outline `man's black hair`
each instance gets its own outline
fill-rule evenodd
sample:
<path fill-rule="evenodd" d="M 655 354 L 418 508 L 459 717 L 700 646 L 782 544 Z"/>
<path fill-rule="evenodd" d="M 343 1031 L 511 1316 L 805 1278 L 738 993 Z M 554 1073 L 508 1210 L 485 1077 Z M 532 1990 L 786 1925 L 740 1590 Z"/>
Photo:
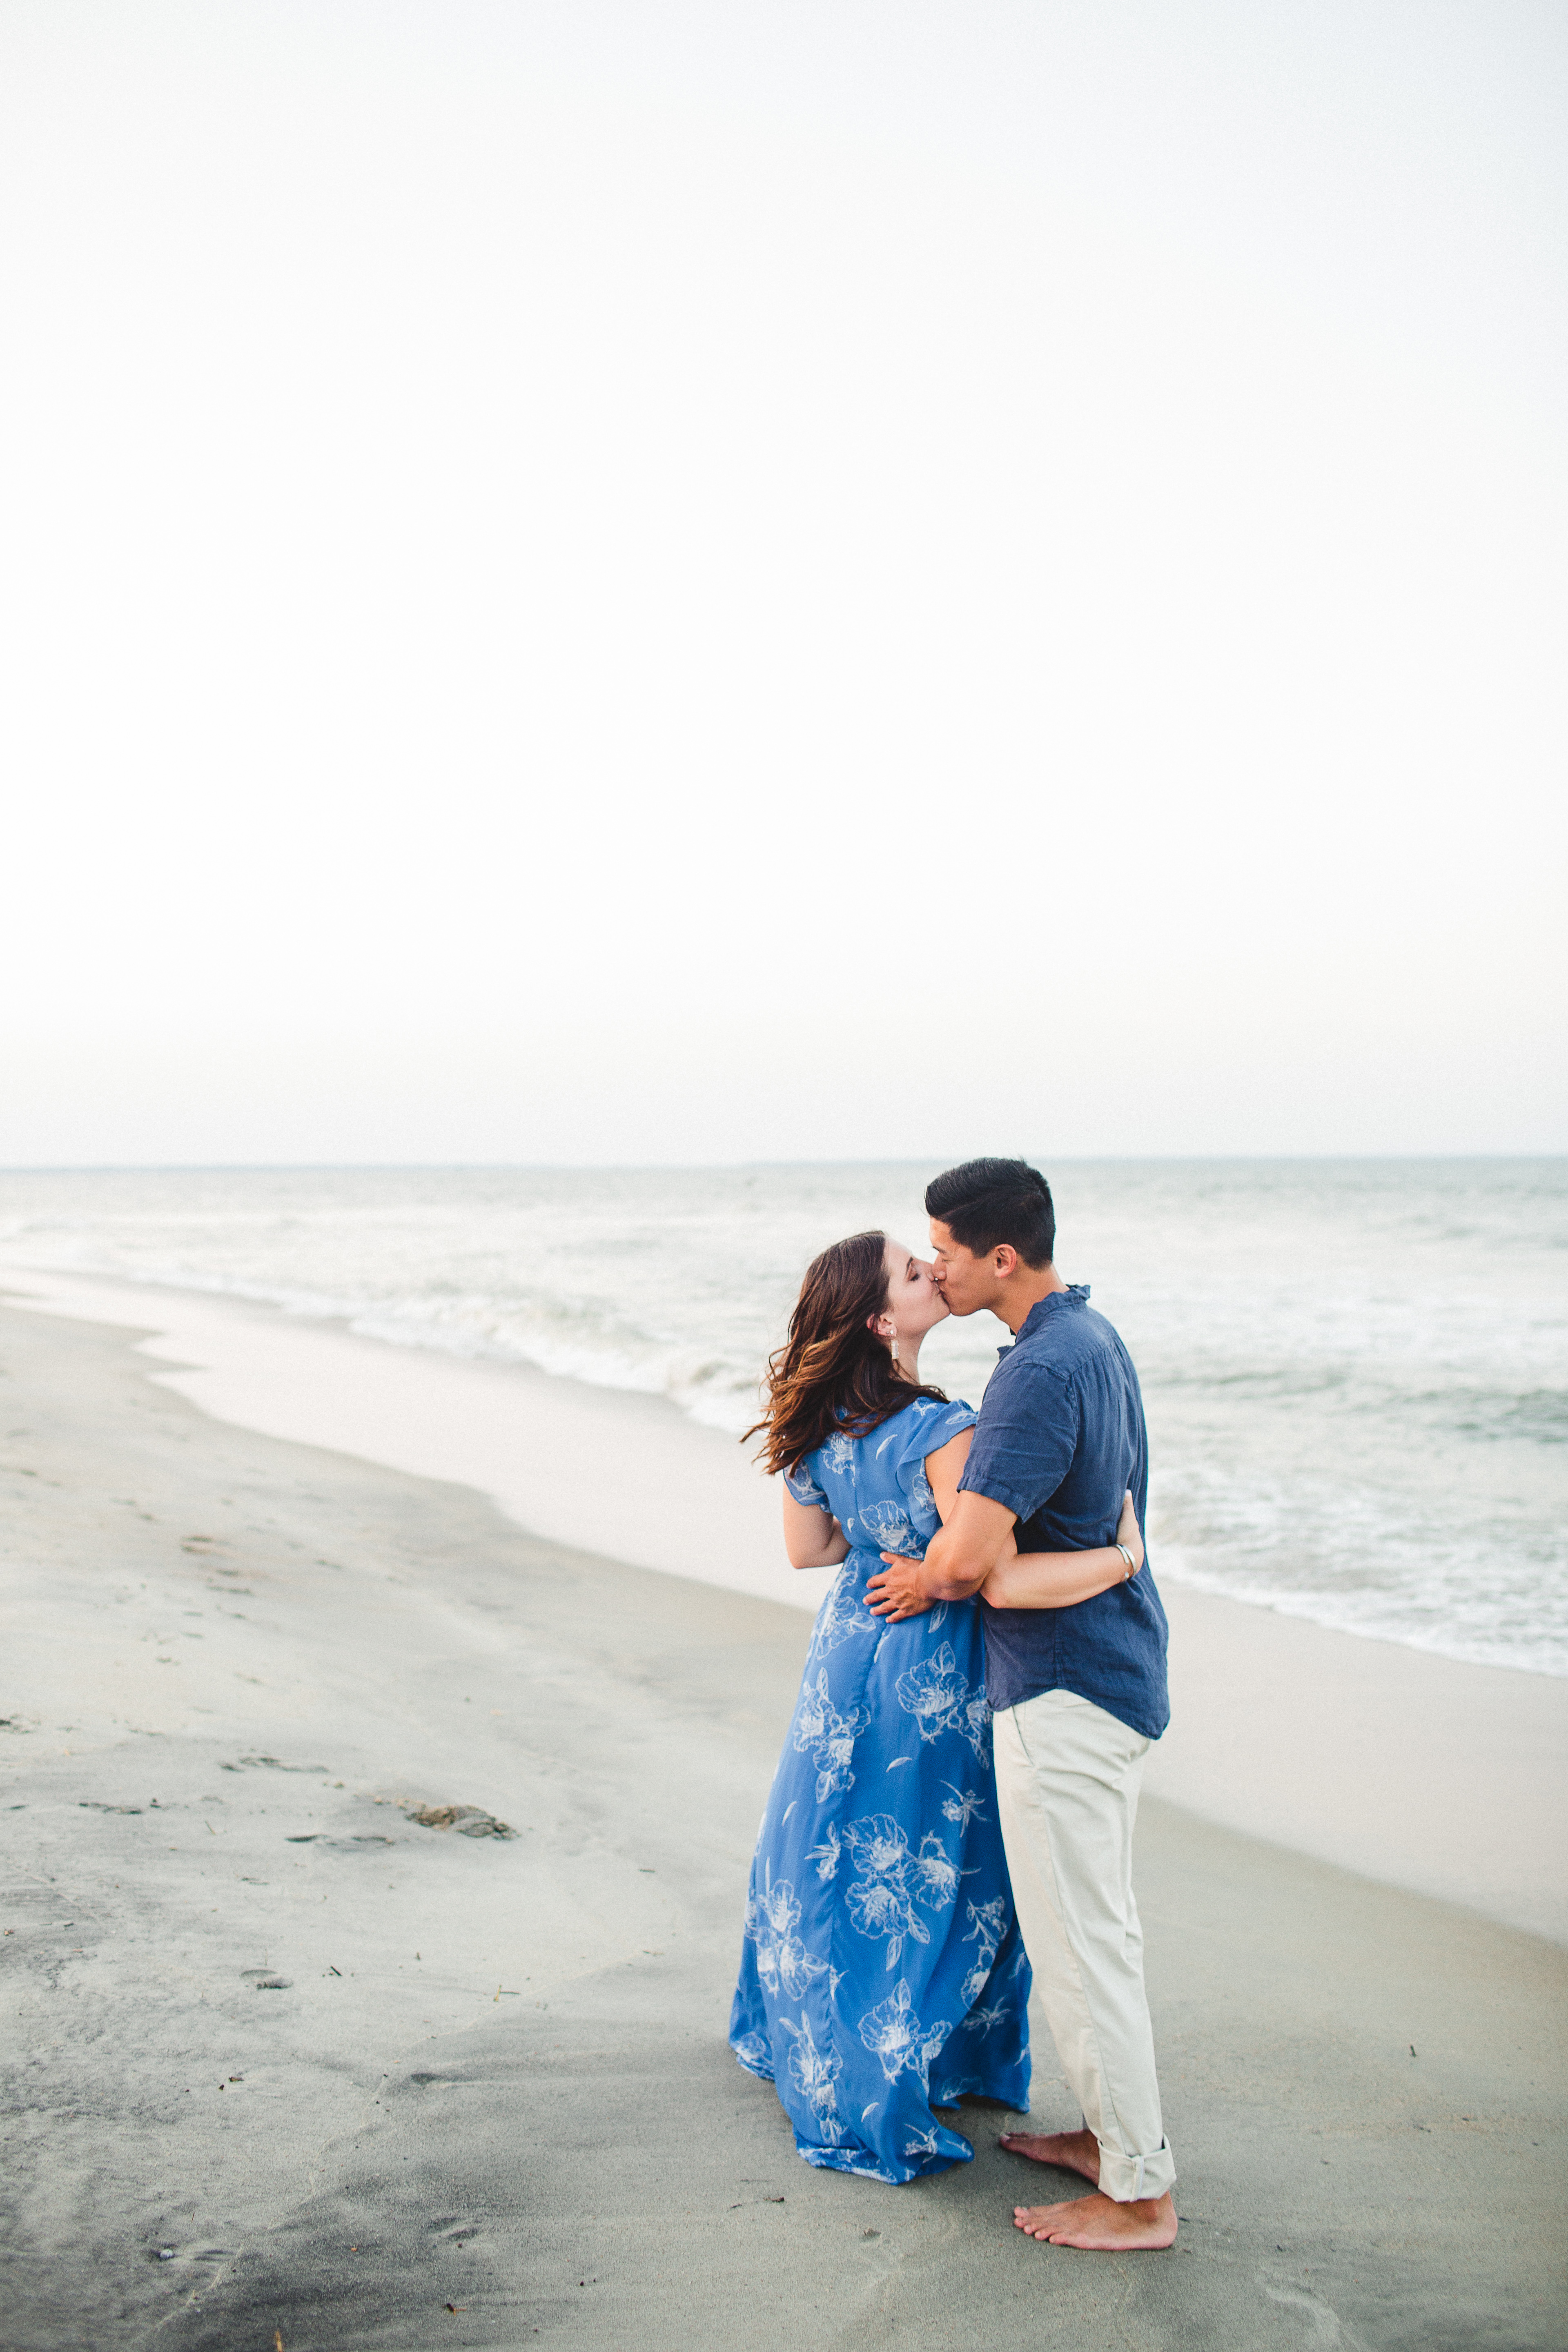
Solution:
<path fill-rule="evenodd" d="M 1001 1244 L 1011 1245 L 1026 1264 L 1037 1269 L 1053 1262 L 1056 1234 L 1054 1210 L 1049 1186 L 1043 1175 L 1021 1160 L 986 1157 L 963 1163 L 937 1177 L 927 1188 L 923 1202 L 928 1216 L 945 1223 L 956 1241 L 976 1256 L 984 1256 Z"/>

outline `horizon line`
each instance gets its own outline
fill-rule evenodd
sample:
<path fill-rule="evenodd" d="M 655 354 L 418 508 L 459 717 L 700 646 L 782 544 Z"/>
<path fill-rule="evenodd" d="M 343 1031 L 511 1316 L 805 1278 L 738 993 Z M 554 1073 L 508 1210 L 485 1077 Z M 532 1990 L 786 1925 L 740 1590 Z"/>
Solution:
<path fill-rule="evenodd" d="M 790 1169 L 916 1168 L 930 1164 L 962 1165 L 962 1159 L 932 1153 L 917 1155 L 773 1158 L 731 1160 L 106 1160 L 0 1162 L 0 1177 L 14 1175 L 501 1173 L 738 1173 Z M 1087 1151 L 1001 1155 L 1060 1165 L 1279 1165 L 1500 1164 L 1550 1163 L 1568 1160 L 1565 1150 L 1408 1150 L 1121 1153 Z"/>

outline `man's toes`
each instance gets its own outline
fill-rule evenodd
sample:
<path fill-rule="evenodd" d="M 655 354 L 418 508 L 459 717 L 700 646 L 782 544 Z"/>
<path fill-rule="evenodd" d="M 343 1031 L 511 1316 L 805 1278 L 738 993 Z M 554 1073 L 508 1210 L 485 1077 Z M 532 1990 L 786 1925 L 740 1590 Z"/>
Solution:
<path fill-rule="evenodd" d="M 1056 2224 L 1054 2209 L 1020 2206 L 1015 2209 L 1015 2225 L 1033 2237 L 1044 2240 Z"/>

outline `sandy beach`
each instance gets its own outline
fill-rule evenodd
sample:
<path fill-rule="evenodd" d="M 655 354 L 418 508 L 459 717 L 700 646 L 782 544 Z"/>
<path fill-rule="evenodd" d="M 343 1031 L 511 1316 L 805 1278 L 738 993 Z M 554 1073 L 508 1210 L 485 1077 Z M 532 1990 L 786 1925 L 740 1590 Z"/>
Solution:
<path fill-rule="evenodd" d="M 188 2352 L 440 2345 L 781 2347 L 804 2341 L 1264 2349 L 1321 2344 L 1557 2352 L 1568 2336 L 1563 2275 L 1566 1685 L 1426 1656 L 1172 1588 L 1177 1724 L 1158 1759 L 1141 1826 L 1140 1882 L 1183 2234 L 1169 2256 L 1091 2258 L 1019 2239 L 1009 2210 L 1042 2177 L 994 2147 L 1001 2111 L 966 2105 L 974 2165 L 899 2191 L 803 2167 L 772 2093 L 733 2066 L 723 2040 L 750 1844 L 800 1672 L 814 1594 L 779 1566 L 769 1494 L 729 1444 L 662 1407 L 397 1350 L 227 1307 L 14 1278 L 49 1305 L 0 1308 L 9 1621 L 4 1689 L 8 2234 L 4 2342 L 16 2352 L 154 2342 Z M 671 1445 L 715 1499 L 696 1523 L 639 1507 Z M 1042 2030 L 1032 2112 L 1046 2129 L 1074 2122 Z M 473 1809 L 447 1828 L 414 1817 L 429 1808 Z"/>
<path fill-rule="evenodd" d="M 1568 4 L 1020 5 L 1015 0 L 18 0 L 0 10 L 6 690 L 0 718 L 11 884 L 0 924 L 0 2352 L 1568 2352 L 1568 1072 L 1559 880 L 1567 845 L 1562 220 L 1568 210 Z M 883 1625 L 872 1545 L 908 1563 L 950 1526 L 913 1603 L 991 1563 L 998 1506 L 1028 1541 L 1092 1545 L 1113 1581 L 1075 1614 L 1012 1624 L 938 1601 Z M 1173 2243 L 1115 2254 L 1037 2242 L 1015 2215 L 1080 2199 L 1087 2182 L 1001 2147 L 1077 2131 L 1104 2200 L 1062 2230 Z M 953 1525 L 945 1456 L 973 1422 L 975 1490 Z"/>

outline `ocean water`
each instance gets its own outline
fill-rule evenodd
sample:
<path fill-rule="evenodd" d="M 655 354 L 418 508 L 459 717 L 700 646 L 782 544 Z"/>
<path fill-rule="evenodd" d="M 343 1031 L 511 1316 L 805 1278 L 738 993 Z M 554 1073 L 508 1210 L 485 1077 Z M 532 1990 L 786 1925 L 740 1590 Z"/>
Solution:
<path fill-rule="evenodd" d="M 1568 1675 L 1568 1161 L 1058 1162 L 1058 1264 L 1122 1329 L 1143 1380 L 1152 1435 L 1151 1557 L 1157 1572 L 1258 1604 L 1478 1662 Z M 874 1223 L 922 1248 L 924 1165 L 795 1165 L 722 1170 L 0 1171 L 0 1265 L 79 1271 L 231 1294 L 401 1344 L 524 1361 L 563 1378 L 663 1394 L 699 1420 L 738 1433 L 755 1414 L 759 1369 L 782 1333 L 805 1262 L 828 1240 Z M 926 1346 L 925 1375 L 977 1402 L 1005 1332 L 981 1316 L 941 1326 Z"/>

